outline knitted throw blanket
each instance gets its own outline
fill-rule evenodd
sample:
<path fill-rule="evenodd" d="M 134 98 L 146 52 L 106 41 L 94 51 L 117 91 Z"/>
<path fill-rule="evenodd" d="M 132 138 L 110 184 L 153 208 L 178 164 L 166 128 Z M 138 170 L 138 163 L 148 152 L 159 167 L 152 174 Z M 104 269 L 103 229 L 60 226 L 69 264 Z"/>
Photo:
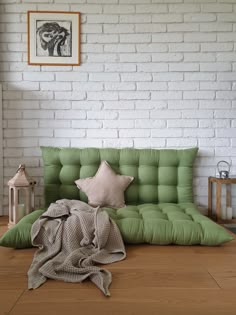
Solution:
<path fill-rule="evenodd" d="M 88 278 L 107 296 L 110 296 L 109 289 L 112 279 L 111 273 L 105 269 L 96 266 L 93 264 L 105 264 L 123 260 L 126 256 L 125 247 L 117 225 L 109 217 L 107 213 L 99 208 L 93 208 L 83 202 L 76 200 L 70 200 L 62 199 L 50 205 L 48 209 L 33 225 L 31 231 L 32 244 L 38 248 L 35 254 L 31 265 L 28 272 L 28 288 L 33 289 L 37 288 L 45 282 L 47 278 L 59 280 L 63 280 L 67 282 L 81 282 Z"/>

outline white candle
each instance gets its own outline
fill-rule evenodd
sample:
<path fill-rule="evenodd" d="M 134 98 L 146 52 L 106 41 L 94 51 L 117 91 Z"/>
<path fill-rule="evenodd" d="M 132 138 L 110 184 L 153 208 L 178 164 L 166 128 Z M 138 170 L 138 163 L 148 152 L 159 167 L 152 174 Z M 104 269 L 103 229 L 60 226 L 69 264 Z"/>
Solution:
<path fill-rule="evenodd" d="M 22 219 L 25 215 L 25 205 L 23 204 L 18 204 L 17 209 L 17 215 L 18 221 Z"/>
<path fill-rule="evenodd" d="M 222 207 L 221 212 L 221 219 L 226 220 L 227 216 L 227 211 L 226 207 Z"/>
<path fill-rule="evenodd" d="M 227 220 L 232 220 L 233 210 L 232 212 L 232 207 L 227 207 L 226 212 L 226 216 Z"/>

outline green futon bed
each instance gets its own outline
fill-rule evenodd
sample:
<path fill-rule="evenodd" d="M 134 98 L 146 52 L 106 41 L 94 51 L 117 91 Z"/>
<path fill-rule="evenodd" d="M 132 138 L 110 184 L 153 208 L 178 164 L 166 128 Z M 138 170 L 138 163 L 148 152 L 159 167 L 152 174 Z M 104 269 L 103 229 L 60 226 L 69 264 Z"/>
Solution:
<path fill-rule="evenodd" d="M 76 186 L 75 181 L 82 178 L 93 177 L 96 173 L 102 160 L 107 161 L 113 170 L 118 174 L 132 176 L 133 180 L 124 193 L 126 206 L 121 208 L 112 208 L 104 207 L 104 209 L 117 224 L 125 243 L 139 244 L 144 243 L 163 245 L 171 244 L 184 245 L 204 245 L 213 246 L 222 244 L 234 238 L 222 227 L 200 213 L 193 201 L 193 190 L 192 186 L 194 161 L 199 148 L 181 149 L 142 149 L 124 148 L 120 149 L 106 148 L 69 148 L 41 147 L 44 166 L 44 187 L 45 209 L 52 203 L 60 199 L 77 199 L 88 202 L 86 194 Z M 32 223 L 43 213 L 44 209 L 35 211 L 24 218 L 1 238 L 0 245 L 18 248 L 31 247 L 30 232 Z"/>

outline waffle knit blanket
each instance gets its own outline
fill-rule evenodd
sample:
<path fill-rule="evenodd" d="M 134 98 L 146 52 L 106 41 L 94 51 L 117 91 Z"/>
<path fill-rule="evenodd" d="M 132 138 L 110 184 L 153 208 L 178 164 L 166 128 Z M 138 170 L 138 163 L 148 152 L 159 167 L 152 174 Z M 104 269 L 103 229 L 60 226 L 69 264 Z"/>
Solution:
<path fill-rule="evenodd" d="M 33 289 L 37 288 L 45 282 L 47 278 L 69 282 L 81 282 L 88 278 L 107 296 L 110 296 L 109 289 L 112 279 L 111 273 L 105 269 L 95 266 L 95 264 L 107 264 L 125 259 L 126 255 L 124 244 L 119 230 L 117 226 L 107 213 L 99 208 L 93 208 L 82 201 L 62 199 L 50 205 L 48 209 L 33 225 L 31 231 L 32 244 L 38 248 L 35 254 L 31 265 L 28 272 L 28 288 Z"/>

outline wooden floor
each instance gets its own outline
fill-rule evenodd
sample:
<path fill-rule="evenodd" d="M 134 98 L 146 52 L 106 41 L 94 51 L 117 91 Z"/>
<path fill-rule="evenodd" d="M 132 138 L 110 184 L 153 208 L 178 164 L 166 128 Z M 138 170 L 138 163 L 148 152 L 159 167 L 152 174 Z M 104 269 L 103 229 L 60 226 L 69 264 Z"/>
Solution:
<path fill-rule="evenodd" d="M 97 314 L 110 315 L 140 315 L 156 314 L 163 315 L 220 315 L 236 315 L 236 240 L 220 247 L 206 247 L 194 246 L 190 247 L 176 246 L 152 246 L 148 245 L 134 246 L 127 246 L 127 260 L 106 266 L 112 273 L 114 279 L 110 288 L 111 294 L 110 298 L 105 297 L 89 280 L 81 284 L 73 284 L 50 280 L 36 290 L 27 290 L 27 271 L 31 263 L 35 249 L 17 250 L 0 247 L 0 315 L 6 314 L 15 315 L 79 315 Z M 6 218 L 0 218 L 0 235 L 6 230 Z"/>

